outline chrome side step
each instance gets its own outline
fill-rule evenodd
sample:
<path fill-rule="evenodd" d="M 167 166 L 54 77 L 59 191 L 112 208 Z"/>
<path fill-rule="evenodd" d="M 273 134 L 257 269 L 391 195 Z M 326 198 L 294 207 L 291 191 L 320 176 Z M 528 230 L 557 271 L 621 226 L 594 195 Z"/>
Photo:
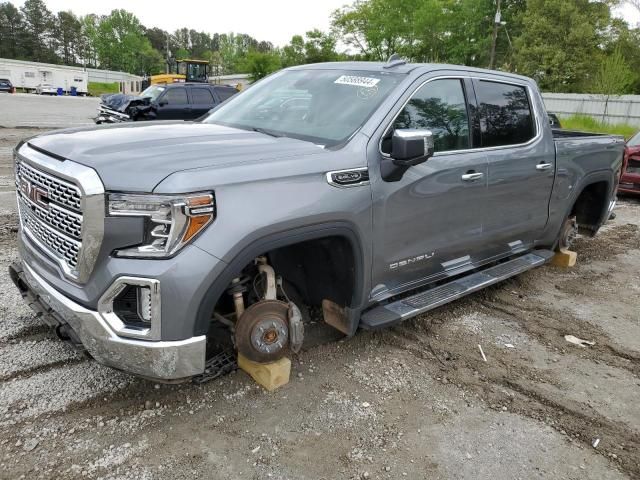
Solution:
<path fill-rule="evenodd" d="M 521 273 L 549 262 L 555 253 L 549 250 L 535 250 L 532 252 L 486 269 L 457 279 L 445 284 L 426 290 L 421 291 L 413 295 L 394 302 L 372 308 L 361 315 L 360 325 L 363 329 L 375 330 L 387 327 L 423 313 Z"/>

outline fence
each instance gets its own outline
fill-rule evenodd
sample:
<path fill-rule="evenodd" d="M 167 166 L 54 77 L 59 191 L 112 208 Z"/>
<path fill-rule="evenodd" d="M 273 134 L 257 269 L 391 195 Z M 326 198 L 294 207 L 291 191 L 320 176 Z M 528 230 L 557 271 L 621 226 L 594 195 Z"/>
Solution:
<path fill-rule="evenodd" d="M 616 96 L 581 94 L 573 94 L 543 93 L 543 98 L 547 111 L 555 113 L 561 117 L 576 114 L 583 114 L 591 116 L 597 119 L 611 124 L 620 123 L 624 123 L 635 126 L 640 126 L 640 95 L 628 95 Z"/>

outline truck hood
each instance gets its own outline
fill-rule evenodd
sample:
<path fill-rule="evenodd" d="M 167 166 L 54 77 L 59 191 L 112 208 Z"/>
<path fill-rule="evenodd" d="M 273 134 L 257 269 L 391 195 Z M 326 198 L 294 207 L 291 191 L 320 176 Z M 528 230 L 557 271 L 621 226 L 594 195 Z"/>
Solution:
<path fill-rule="evenodd" d="M 43 152 L 91 167 L 97 171 L 108 191 L 150 192 L 165 178 L 173 173 L 194 168 L 225 166 L 254 162 L 262 163 L 292 157 L 297 157 L 324 153 L 324 149 L 310 142 L 283 137 L 277 138 L 261 133 L 211 124 L 184 122 L 155 122 L 123 124 L 66 130 L 44 134 L 29 140 L 29 145 Z"/>

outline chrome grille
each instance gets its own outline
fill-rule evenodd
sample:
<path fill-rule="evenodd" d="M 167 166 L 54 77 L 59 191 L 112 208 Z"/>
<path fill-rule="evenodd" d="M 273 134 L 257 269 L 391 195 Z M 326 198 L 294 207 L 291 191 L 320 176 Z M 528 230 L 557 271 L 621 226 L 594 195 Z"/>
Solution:
<path fill-rule="evenodd" d="M 79 188 L 71 183 L 39 170 L 19 160 L 15 165 L 16 177 L 16 188 L 21 225 L 26 232 L 48 253 L 55 258 L 70 272 L 74 272 L 78 265 L 79 257 L 82 247 L 82 237 L 83 217 L 81 213 L 82 197 Z M 29 193 L 34 188 L 38 188 L 41 196 L 34 200 Z"/>
<path fill-rule="evenodd" d="M 20 183 L 24 181 L 40 186 L 46 189 L 50 200 L 57 203 L 61 206 L 69 208 L 77 212 L 81 212 L 81 194 L 79 188 L 71 183 L 65 181 L 47 174 L 32 167 L 20 161 L 16 166 L 16 179 L 19 187 Z"/>
<path fill-rule="evenodd" d="M 48 226 L 34 213 L 30 206 L 24 199 L 20 198 L 19 203 L 22 226 L 26 228 L 35 238 L 57 257 L 63 260 L 70 268 L 75 269 L 77 266 L 79 253 L 81 246 L 81 242 L 72 239 L 64 235 L 58 231 Z"/>

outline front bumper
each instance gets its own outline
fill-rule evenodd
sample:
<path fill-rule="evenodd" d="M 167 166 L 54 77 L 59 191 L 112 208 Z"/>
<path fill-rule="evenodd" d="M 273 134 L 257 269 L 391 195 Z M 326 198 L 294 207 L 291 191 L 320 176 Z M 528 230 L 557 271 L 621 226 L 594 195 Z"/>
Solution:
<path fill-rule="evenodd" d="M 24 262 L 13 264 L 10 268 L 10 276 L 32 309 L 42 316 L 44 321 L 51 326 L 70 328 L 89 353 L 99 362 L 115 368 L 151 379 L 163 381 L 173 381 L 185 379 L 204 372 L 206 352 L 206 336 L 202 335 L 179 341 L 149 341 L 123 338 L 116 335 L 102 316 L 96 311 L 90 310 L 72 301 L 57 291 Z"/>

